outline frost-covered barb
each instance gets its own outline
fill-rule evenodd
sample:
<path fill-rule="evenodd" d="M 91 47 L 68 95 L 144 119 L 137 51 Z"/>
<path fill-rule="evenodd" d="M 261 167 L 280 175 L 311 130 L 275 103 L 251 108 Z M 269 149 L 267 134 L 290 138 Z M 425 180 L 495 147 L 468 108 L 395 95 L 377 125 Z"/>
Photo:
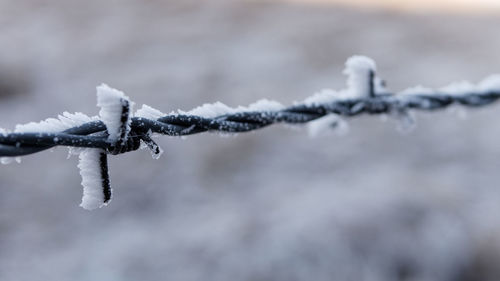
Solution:
<path fill-rule="evenodd" d="M 108 134 L 108 139 L 112 142 L 119 142 L 121 146 L 126 142 L 130 129 L 132 105 L 128 97 L 124 95 L 124 93 L 118 90 L 111 88 L 105 84 L 103 84 L 97 87 L 97 105 L 102 108 L 99 112 L 101 119 L 106 126 Z"/>
<path fill-rule="evenodd" d="M 122 92 L 103 84 L 97 87 L 97 104 L 100 108 L 99 115 L 106 128 L 108 136 L 107 140 L 113 145 L 113 149 L 109 150 L 110 153 L 117 154 L 121 152 L 121 148 L 126 146 L 130 131 L 132 105 L 129 98 Z M 79 153 L 79 167 L 82 178 L 83 193 L 82 202 L 80 206 L 88 210 L 99 208 L 108 204 L 112 196 L 112 190 L 110 186 L 106 150 L 102 148 L 87 148 Z"/>
<path fill-rule="evenodd" d="M 82 177 L 83 195 L 80 206 L 88 210 L 92 210 L 107 205 L 111 199 L 112 195 L 112 191 L 110 184 L 108 172 L 107 157 L 105 150 L 101 149 L 93 149 L 89 148 L 82 151 L 79 155 L 79 161 L 78 168 L 80 169 L 80 173 Z"/>
<path fill-rule="evenodd" d="M 166 114 L 145 104 L 132 115 L 132 102 L 122 92 L 103 85 L 97 88 L 98 96 L 99 116 L 90 117 L 81 113 L 70 114 L 66 112 L 56 118 L 50 118 L 40 122 L 16 126 L 14 131 L 0 129 L 0 162 L 6 164 L 22 156 L 42 151 L 57 146 L 69 146 L 72 154 L 78 154 L 84 192 L 81 206 L 87 209 L 93 209 L 106 205 L 111 198 L 107 161 L 107 154 L 114 155 L 134 151 L 140 148 L 149 148 L 155 159 L 161 155 L 162 150 L 152 139 L 153 133 L 172 136 L 184 136 L 208 131 L 226 133 L 235 133 L 251 131 L 276 123 L 299 124 L 310 123 L 309 128 L 311 135 L 321 134 L 331 128 L 340 128 L 344 133 L 347 126 L 343 118 L 364 114 L 387 114 L 401 119 L 404 124 L 412 124 L 411 114 L 413 110 L 433 110 L 442 109 L 454 104 L 472 107 L 488 105 L 500 98 L 500 75 L 491 76 L 476 85 L 466 82 L 455 83 L 436 90 L 420 87 L 411 88 L 398 93 L 392 93 L 387 90 L 383 82 L 376 74 L 376 66 L 374 61 L 366 57 L 355 56 L 348 59 L 344 73 L 348 75 L 347 88 L 340 90 L 323 90 L 304 100 L 287 107 L 275 101 L 261 100 L 249 106 L 232 108 L 219 102 L 206 104 L 189 111 L 179 111 Z"/>

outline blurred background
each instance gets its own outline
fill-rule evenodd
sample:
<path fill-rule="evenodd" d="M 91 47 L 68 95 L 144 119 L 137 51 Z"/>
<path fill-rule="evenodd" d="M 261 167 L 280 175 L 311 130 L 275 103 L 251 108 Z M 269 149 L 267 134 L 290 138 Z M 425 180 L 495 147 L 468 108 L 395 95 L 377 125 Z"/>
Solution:
<path fill-rule="evenodd" d="M 346 136 L 328 135 L 310 139 L 304 127 L 273 126 L 256 132 L 226 138 L 215 134 L 194 135 L 185 139 L 165 137 L 157 139 L 166 153 L 157 161 L 145 150 L 110 158 L 110 174 L 115 196 L 110 206 L 91 212 L 78 207 L 82 194 L 76 156 L 67 160 L 67 149 L 59 148 L 23 158 L 22 163 L 0 166 L 0 280 L 371 280 L 499 280 L 500 238 L 500 128 L 495 120 L 500 119 L 500 104 L 473 110 L 453 109 L 432 113 L 417 113 L 417 127 L 409 133 L 400 133 L 394 120 L 385 121 L 373 115 L 349 119 L 350 132 Z M 145 103 L 166 112 L 179 109 L 188 110 L 204 103 L 220 101 L 232 106 L 246 105 L 265 97 L 289 105 L 325 88 L 343 89 L 346 79 L 341 73 L 345 59 L 354 54 L 370 55 L 378 64 L 378 75 L 386 79 L 393 92 L 420 84 L 437 88 L 453 81 L 468 80 L 475 82 L 492 73 L 500 73 L 500 2 L 494 0 L 426 1 L 241 0 L 200 1 L 188 0 L 152 1 L 127 0 L 47 1 L 0 0 L 0 127 L 11 129 L 17 124 L 49 118 L 65 111 L 97 115 L 95 87 L 104 82 L 125 92 L 139 106 Z"/>

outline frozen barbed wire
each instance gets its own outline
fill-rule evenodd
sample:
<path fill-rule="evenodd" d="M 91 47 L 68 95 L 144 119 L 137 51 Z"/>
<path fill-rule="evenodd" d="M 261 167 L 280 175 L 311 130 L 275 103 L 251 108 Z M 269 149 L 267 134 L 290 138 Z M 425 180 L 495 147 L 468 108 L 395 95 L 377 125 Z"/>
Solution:
<path fill-rule="evenodd" d="M 220 102 L 205 104 L 190 111 L 179 111 L 166 114 L 145 104 L 132 115 L 132 102 L 125 94 L 104 84 L 97 88 L 98 105 L 101 109 L 98 116 L 90 117 L 82 113 L 72 114 L 65 112 L 57 118 L 50 118 L 40 122 L 17 125 L 14 131 L 0 129 L 0 163 L 9 163 L 21 156 L 39 152 L 57 146 L 67 146 L 74 149 L 72 154 L 79 154 L 79 167 L 81 171 L 84 194 L 81 206 L 87 209 L 92 209 L 106 205 L 111 198 L 107 161 L 107 154 L 114 155 L 134 151 L 142 147 L 148 147 L 156 159 L 163 151 L 152 139 L 153 133 L 172 136 L 183 136 L 210 131 L 225 133 L 236 133 L 256 130 L 276 123 L 293 124 L 301 124 L 310 123 L 309 130 L 312 136 L 333 127 L 345 128 L 344 118 L 365 114 L 383 114 L 402 119 L 401 129 L 406 130 L 414 125 L 412 110 L 438 110 L 454 105 L 474 107 L 488 105 L 500 98 L 500 75 L 491 76 L 476 85 L 466 82 L 454 83 L 446 87 L 435 90 L 419 87 L 411 88 L 395 94 L 386 89 L 383 81 L 376 74 L 376 66 L 374 61 L 366 57 L 355 56 L 348 59 L 344 73 L 348 75 L 347 87 L 341 91 L 323 90 L 304 100 L 287 107 L 275 101 L 261 100 L 247 107 L 232 108 Z"/>

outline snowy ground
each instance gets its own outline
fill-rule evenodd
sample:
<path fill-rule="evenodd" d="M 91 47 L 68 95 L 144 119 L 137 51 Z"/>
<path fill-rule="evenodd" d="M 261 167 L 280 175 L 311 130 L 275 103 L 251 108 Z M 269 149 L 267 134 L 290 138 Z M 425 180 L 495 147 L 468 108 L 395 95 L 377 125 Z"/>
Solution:
<path fill-rule="evenodd" d="M 229 137 L 205 134 L 182 139 L 165 137 L 158 140 L 166 154 L 154 161 L 146 150 L 110 158 L 111 178 L 115 197 L 108 207 L 89 212 L 79 207 L 82 191 L 76 157 L 66 160 L 67 150 L 62 148 L 23 158 L 23 163 L 0 167 L 0 280 L 392 280 L 499 280 L 498 263 L 500 252 L 499 126 L 500 108 L 499 104 L 477 110 L 463 110 L 417 114 L 418 127 L 408 135 L 397 132 L 397 123 L 372 116 L 350 119 L 350 133 L 343 137 L 327 136 L 310 139 L 303 128 L 270 127 L 258 132 Z M 148 104 L 167 112 L 178 109 L 188 110 L 206 102 L 222 101 L 231 106 L 246 105 L 264 97 L 288 104 L 303 99 L 323 88 L 343 88 L 345 81 L 342 71 L 345 59 L 353 54 L 364 54 L 377 60 L 379 73 L 395 91 L 419 84 L 435 87 L 466 78 L 475 82 L 491 73 L 500 72 L 499 17 L 487 16 L 406 14 L 381 10 L 364 10 L 328 5 L 256 1 L 53 1 L 50 5 L 43 2 L 0 0 L 0 127 L 13 128 L 15 124 L 44 119 L 65 111 L 97 114 L 95 87 L 103 82 L 124 91 L 137 105 Z"/>

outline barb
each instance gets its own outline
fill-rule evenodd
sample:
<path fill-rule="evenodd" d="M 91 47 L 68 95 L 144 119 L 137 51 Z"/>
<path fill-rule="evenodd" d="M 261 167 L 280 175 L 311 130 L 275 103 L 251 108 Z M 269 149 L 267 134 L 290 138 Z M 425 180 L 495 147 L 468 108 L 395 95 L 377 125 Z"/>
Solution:
<path fill-rule="evenodd" d="M 187 112 L 179 111 L 175 113 L 166 114 L 145 105 L 132 116 L 131 103 L 123 93 L 103 85 L 98 88 L 98 105 L 101 106 L 100 117 L 89 117 L 80 113 L 73 114 L 65 113 L 57 119 L 48 119 L 39 123 L 33 123 L 17 126 L 13 133 L 0 129 L 0 157 L 17 157 L 39 152 L 57 146 L 98 149 L 98 154 L 92 154 L 93 158 L 98 159 L 101 172 L 98 177 L 105 194 L 99 204 L 90 204 L 92 209 L 104 205 L 111 199 L 111 191 L 107 177 L 106 153 L 114 155 L 137 150 L 141 147 L 141 142 L 152 151 L 153 157 L 159 157 L 162 151 L 151 137 L 152 133 L 173 136 L 185 136 L 210 131 L 229 133 L 236 133 L 252 131 L 277 123 L 301 124 L 320 119 L 331 120 L 332 115 L 350 117 L 365 114 L 377 114 L 392 113 L 405 115 L 412 110 L 439 110 L 455 104 L 471 107 L 485 106 L 494 102 L 500 98 L 500 76 L 493 76 L 476 85 L 464 82 L 436 90 L 418 87 L 394 94 L 387 91 L 383 82 L 375 75 L 375 64 L 371 59 L 364 57 L 353 57 L 347 60 L 345 73 L 349 76 L 346 90 L 341 91 L 325 90 L 301 102 L 286 108 L 276 102 L 262 100 L 248 107 L 230 108 L 220 103 L 208 104 Z"/>

